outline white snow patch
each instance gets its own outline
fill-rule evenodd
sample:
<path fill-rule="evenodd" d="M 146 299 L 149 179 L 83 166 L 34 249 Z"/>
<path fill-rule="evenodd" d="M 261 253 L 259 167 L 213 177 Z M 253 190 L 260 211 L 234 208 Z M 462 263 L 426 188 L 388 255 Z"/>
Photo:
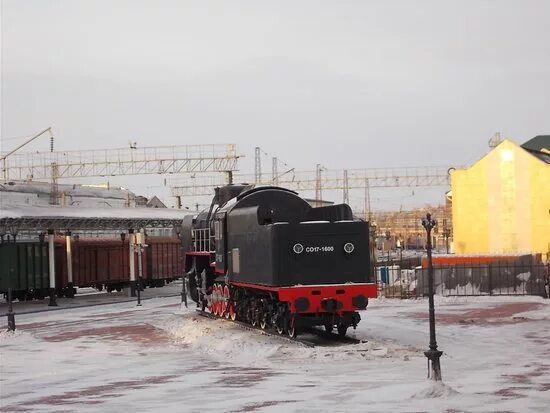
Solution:
<path fill-rule="evenodd" d="M 441 381 L 432 381 L 426 385 L 426 387 L 412 396 L 413 399 L 425 399 L 440 398 L 445 399 L 460 396 L 460 393 L 455 390 Z"/>

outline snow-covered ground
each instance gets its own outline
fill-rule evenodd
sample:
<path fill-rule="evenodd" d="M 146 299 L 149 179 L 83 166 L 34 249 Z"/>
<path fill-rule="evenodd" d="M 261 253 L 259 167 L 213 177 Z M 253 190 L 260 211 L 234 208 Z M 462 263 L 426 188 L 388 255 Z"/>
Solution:
<path fill-rule="evenodd" d="M 140 412 L 144 411 L 203 412 L 425 412 L 548 412 L 550 404 L 550 301 L 534 297 L 438 299 L 436 305 L 438 344 L 443 351 L 442 364 L 444 386 L 436 387 L 427 379 L 427 364 L 423 353 L 428 343 L 427 300 L 374 300 L 362 315 L 363 321 L 353 335 L 367 342 L 355 345 L 338 345 L 310 348 L 242 329 L 225 321 L 208 319 L 196 315 L 193 309 L 181 309 L 176 297 L 146 300 L 140 308 L 130 303 L 17 315 L 17 333 L 0 332 L 0 380 L 1 411 Z"/>

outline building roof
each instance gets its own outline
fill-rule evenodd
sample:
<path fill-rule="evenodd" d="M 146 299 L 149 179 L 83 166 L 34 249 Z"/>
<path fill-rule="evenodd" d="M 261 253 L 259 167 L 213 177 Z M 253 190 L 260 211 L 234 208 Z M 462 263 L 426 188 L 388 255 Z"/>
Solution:
<path fill-rule="evenodd" d="M 116 199 L 125 200 L 129 197 L 134 197 L 133 193 L 125 189 L 115 187 L 107 189 L 101 187 L 71 184 L 58 184 L 58 189 L 59 193 L 64 193 L 71 196 L 110 199 Z M 41 194 L 49 196 L 51 192 L 51 183 L 35 181 L 8 181 L 10 182 L 0 183 L 0 191 L 5 192 L 16 192 L 34 194 Z"/>
<path fill-rule="evenodd" d="M 538 135 L 521 145 L 522 148 L 528 151 L 535 156 L 540 159 L 546 162 L 546 163 L 550 163 L 550 135 Z"/>
<path fill-rule="evenodd" d="M 165 204 L 156 196 L 154 196 L 147 202 L 146 207 L 151 208 L 167 208 Z"/>
<path fill-rule="evenodd" d="M 186 210 L 164 209 L 126 208 L 111 208 L 107 209 L 93 208 L 76 208 L 51 206 L 47 207 L 17 207 L 5 206 L 0 208 L 0 232 L 6 228 L 14 227 L 18 229 L 33 230 L 59 229 L 68 230 L 90 230 L 144 228 L 155 228 L 179 226 L 185 216 L 194 214 Z"/>
<path fill-rule="evenodd" d="M 544 152 L 550 153 L 550 135 L 538 135 L 521 145 L 524 149 L 533 151 Z"/>

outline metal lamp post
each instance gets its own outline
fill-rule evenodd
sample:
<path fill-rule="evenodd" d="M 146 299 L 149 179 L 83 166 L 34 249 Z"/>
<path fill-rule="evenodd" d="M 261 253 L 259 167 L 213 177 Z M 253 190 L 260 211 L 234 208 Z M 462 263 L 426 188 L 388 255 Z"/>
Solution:
<path fill-rule="evenodd" d="M 141 306 L 141 292 L 143 280 L 143 269 L 142 254 L 144 250 L 147 245 L 145 242 L 144 235 L 145 234 L 140 231 L 135 234 L 136 246 L 138 258 L 138 266 L 137 289 L 137 306 Z"/>
<path fill-rule="evenodd" d="M 8 331 L 15 331 L 16 329 L 15 318 L 15 314 L 13 311 L 12 293 L 12 289 L 11 285 L 8 289 L 7 295 L 8 307 L 8 311 L 6 315 L 7 316 L 8 324 Z"/>
<path fill-rule="evenodd" d="M 183 272 L 182 277 L 182 285 L 181 298 L 181 302 L 184 303 L 185 307 L 188 308 L 187 297 L 187 293 L 186 284 L 187 278 L 185 274 Z M 182 240 L 181 227 L 177 226 L 175 228 L 176 235 L 178 239 L 180 242 L 179 248 L 182 248 L 181 244 Z"/>
<path fill-rule="evenodd" d="M 137 306 L 141 306 L 141 290 L 142 270 L 143 272 L 142 263 L 142 251 L 141 237 L 137 238 L 139 239 L 137 247 L 138 263 L 138 268 L 137 289 Z"/>
<path fill-rule="evenodd" d="M 422 220 L 422 226 L 426 229 L 427 237 L 428 274 L 429 298 L 429 315 L 430 337 L 429 350 L 423 353 L 425 354 L 431 364 L 431 378 L 436 381 L 442 381 L 441 375 L 440 358 L 443 353 L 437 349 L 435 326 L 434 290 L 434 281 L 432 257 L 432 246 L 431 233 L 433 228 L 437 225 L 437 221 L 431 217 L 430 212 Z"/>

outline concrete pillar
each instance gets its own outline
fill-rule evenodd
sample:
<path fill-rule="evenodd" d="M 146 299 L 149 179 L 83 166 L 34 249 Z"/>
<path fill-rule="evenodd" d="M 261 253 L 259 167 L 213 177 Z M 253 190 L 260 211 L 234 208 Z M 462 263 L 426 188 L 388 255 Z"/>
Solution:
<path fill-rule="evenodd" d="M 67 268 L 68 283 L 67 290 L 67 297 L 74 298 L 75 291 L 73 285 L 73 276 L 72 253 L 72 239 L 71 232 L 67 231 L 65 236 L 66 240 L 66 246 Z"/>
<path fill-rule="evenodd" d="M 55 261 L 54 230 L 49 229 L 48 232 L 48 241 L 49 263 L 49 296 L 50 294 L 49 306 L 57 306 L 56 297 L 56 286 Z"/>
<path fill-rule="evenodd" d="M 135 266 L 135 237 L 134 230 L 130 228 L 129 233 L 129 260 L 130 282 L 130 296 L 135 298 L 136 294 L 136 289 Z"/>

